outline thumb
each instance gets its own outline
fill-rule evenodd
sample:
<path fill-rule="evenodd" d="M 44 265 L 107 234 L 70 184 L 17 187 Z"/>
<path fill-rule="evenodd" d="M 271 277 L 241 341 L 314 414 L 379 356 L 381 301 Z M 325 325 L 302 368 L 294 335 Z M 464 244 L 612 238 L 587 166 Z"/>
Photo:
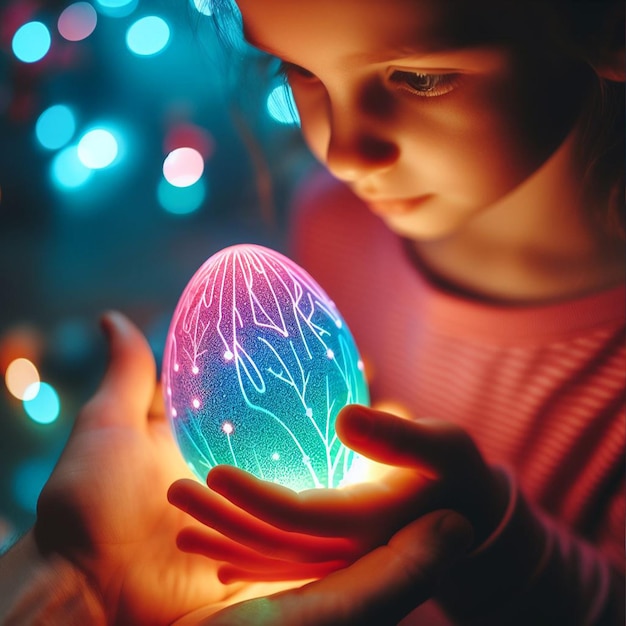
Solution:
<path fill-rule="evenodd" d="M 204 623 L 204 626 L 234 626 L 253 623 L 257 626 L 365 626 L 374 623 L 380 626 L 396 624 L 413 609 L 431 597 L 441 577 L 455 561 L 463 555 L 472 540 L 472 528 L 465 518 L 452 511 L 436 511 L 420 518 L 396 533 L 387 544 L 369 553 L 347 568 L 335 572 L 322 579 L 293 590 L 282 592 L 273 596 L 248 601 L 223 610 Z"/>
<path fill-rule="evenodd" d="M 154 358 L 146 339 L 135 325 L 119 312 L 109 312 L 102 316 L 102 327 L 109 343 L 109 363 L 98 390 L 81 413 L 81 420 L 92 425 L 130 425 L 139 426 L 146 422 L 146 418 L 153 399 L 156 386 L 156 368 Z"/>

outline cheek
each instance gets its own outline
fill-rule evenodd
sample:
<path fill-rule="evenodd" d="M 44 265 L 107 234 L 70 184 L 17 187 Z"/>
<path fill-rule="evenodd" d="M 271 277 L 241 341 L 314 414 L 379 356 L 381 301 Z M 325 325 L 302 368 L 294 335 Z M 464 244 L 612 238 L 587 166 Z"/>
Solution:
<path fill-rule="evenodd" d="M 404 151 L 404 165 L 406 174 L 412 170 L 422 183 L 433 185 L 433 191 L 442 191 L 463 201 L 492 202 L 520 184 L 535 172 L 562 142 L 572 125 L 563 125 L 555 132 L 547 133 L 541 124 L 531 124 L 532 120 L 542 117 L 537 113 L 542 103 L 533 102 L 534 111 L 522 105 L 519 88 L 506 81 L 490 81 L 484 80 L 467 85 L 451 98 L 442 97 L 438 102 L 426 102 L 419 107 L 404 111 L 398 126 L 405 128 Z"/>
<path fill-rule="evenodd" d="M 298 93 L 299 90 L 293 89 L 293 93 L 301 123 L 301 129 L 302 135 L 309 149 L 316 158 L 321 162 L 325 162 L 326 154 L 330 139 L 330 127 L 327 114 L 327 104 L 324 97 L 319 94 L 306 94 Z"/>

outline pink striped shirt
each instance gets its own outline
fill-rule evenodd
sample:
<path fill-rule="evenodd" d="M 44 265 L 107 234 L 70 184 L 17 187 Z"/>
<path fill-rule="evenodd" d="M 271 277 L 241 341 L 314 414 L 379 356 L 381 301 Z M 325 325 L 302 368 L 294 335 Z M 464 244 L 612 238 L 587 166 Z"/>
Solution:
<path fill-rule="evenodd" d="M 554 624 L 617 623 L 624 568 L 625 312 L 626 290 L 623 286 L 578 299 L 540 306 L 505 306 L 473 301 L 445 291 L 429 282 L 420 272 L 401 239 L 394 235 L 344 187 L 325 177 L 307 185 L 300 195 L 293 225 L 294 256 L 329 293 L 348 322 L 366 363 L 370 365 L 372 398 L 401 405 L 413 416 L 429 416 L 456 422 L 469 432 L 490 464 L 507 468 L 523 499 L 517 510 L 512 504 L 500 534 L 508 524 L 522 533 L 536 532 L 543 546 L 542 561 L 533 568 L 532 579 L 511 581 L 512 586 L 525 587 L 524 608 L 512 601 L 500 610 L 486 588 L 499 588 L 481 564 L 467 570 L 477 588 L 469 605 L 459 599 L 455 612 L 466 619 L 475 614 L 480 624 Z M 433 615 L 414 622 L 424 624 L 450 623 Z M 515 568 L 515 563 L 498 563 L 498 548 L 491 551 L 498 568 Z M 547 601 L 545 596 L 556 594 L 562 597 Z M 549 604 L 557 601 L 563 612 Z"/>

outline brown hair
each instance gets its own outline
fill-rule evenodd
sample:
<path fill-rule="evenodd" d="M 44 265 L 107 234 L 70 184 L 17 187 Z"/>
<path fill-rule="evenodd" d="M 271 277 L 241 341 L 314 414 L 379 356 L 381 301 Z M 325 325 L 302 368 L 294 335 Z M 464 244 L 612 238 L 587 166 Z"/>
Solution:
<path fill-rule="evenodd" d="M 624 120 L 625 92 L 622 74 L 624 70 L 624 4 L 622 0 L 549 0 L 537 4 L 547 17 L 556 44 L 569 56 L 593 68 L 593 80 L 579 119 L 579 133 L 578 158 L 583 174 L 583 188 L 589 205 L 599 207 L 598 217 L 606 227 L 626 238 L 626 211 L 624 195 L 624 171 L 625 137 Z"/>

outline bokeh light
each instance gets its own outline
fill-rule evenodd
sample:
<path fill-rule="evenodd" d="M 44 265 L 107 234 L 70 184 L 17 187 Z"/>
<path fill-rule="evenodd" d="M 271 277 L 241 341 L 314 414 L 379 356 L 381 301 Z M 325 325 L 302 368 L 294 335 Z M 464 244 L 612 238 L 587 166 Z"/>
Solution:
<path fill-rule="evenodd" d="M 79 141 L 77 149 L 78 151 L 78 157 L 84 166 L 91 169 L 101 169 L 109 166 L 114 162 L 118 154 L 118 143 L 114 135 L 109 131 L 103 128 L 95 128 L 85 133 Z"/>
<path fill-rule="evenodd" d="M 170 37 L 170 28 L 165 20 L 156 16 L 147 16 L 138 20 L 129 27 L 126 36 L 126 43 L 130 51 L 139 56 L 151 56 L 160 53 L 168 44 Z"/>
<path fill-rule="evenodd" d="M 202 176 L 204 169 L 204 161 L 201 154 L 195 149 L 188 147 L 182 147 L 174 150 L 165 158 L 163 166 L 163 174 L 165 179 L 172 185 L 176 187 L 187 187 L 196 183 Z"/>
<path fill-rule="evenodd" d="M 23 323 L 8 328 L 0 337 L 0 375 L 4 375 L 10 363 L 19 358 L 25 358 L 34 363 L 39 362 L 44 348 L 44 334 L 34 326 L 27 323 Z"/>
<path fill-rule="evenodd" d="M 78 155 L 78 150 L 76 146 L 71 146 L 64 149 L 56 155 L 51 165 L 51 176 L 54 184 L 61 189 L 66 190 L 78 188 L 85 184 L 93 175 L 93 171 L 82 163 Z"/>
<path fill-rule="evenodd" d="M 281 124 L 290 125 L 300 125 L 300 120 L 292 92 L 289 86 L 285 84 L 275 87 L 268 96 L 266 104 L 268 112 L 273 119 Z"/>
<path fill-rule="evenodd" d="M 18 358 L 11 362 L 6 369 L 5 378 L 5 383 L 10 393 L 19 400 L 28 400 L 34 398 L 38 393 L 40 386 L 40 378 L 39 373 L 36 367 L 32 362 L 25 358 Z"/>
<path fill-rule="evenodd" d="M 24 509 L 31 512 L 35 512 L 36 508 L 36 504 L 41 491 L 51 474 L 55 464 L 51 459 L 33 458 L 28 458 L 18 465 L 13 474 L 12 481 L 13 496 L 17 503 Z"/>
<path fill-rule="evenodd" d="M 212 15 L 212 4 L 211 0 L 190 0 L 191 5 L 200 13 L 203 15 L 209 16 Z"/>
<path fill-rule="evenodd" d="M 183 187 L 176 187 L 172 185 L 165 179 L 161 179 L 157 189 L 157 196 L 160 204 L 166 212 L 178 215 L 184 215 L 196 212 L 202 205 L 206 197 L 206 186 L 203 180 L 201 179 L 191 186 Z"/>
<path fill-rule="evenodd" d="M 35 129 L 37 139 L 43 147 L 51 150 L 55 150 L 61 148 L 69 142 L 73 136 L 76 129 L 76 124 L 75 117 L 71 109 L 65 105 L 60 104 L 51 106 L 42 113 L 37 120 Z"/>
<path fill-rule="evenodd" d="M 14 527 L 10 520 L 0 515 L 0 554 L 3 554 L 13 543 L 16 538 L 16 532 Z"/>
<path fill-rule="evenodd" d="M 138 4 L 138 0 L 96 0 L 96 7 L 100 13 L 109 17 L 117 17 L 119 18 L 128 16 L 135 10 Z"/>
<path fill-rule="evenodd" d="M 36 385 L 32 385 L 26 389 L 26 394 L 28 397 L 23 400 L 23 406 L 28 416 L 37 423 L 42 424 L 49 424 L 53 422 L 58 418 L 60 411 L 60 402 L 58 394 L 50 384 L 43 382 Z"/>
<path fill-rule="evenodd" d="M 67 318 L 62 321 L 54 328 L 49 337 L 47 354 L 55 363 L 59 369 L 70 370 L 75 370 L 86 365 L 96 348 L 96 343 L 99 338 L 91 324 L 85 320 L 77 318 Z"/>
<path fill-rule="evenodd" d="M 48 53 L 51 43 L 51 36 L 49 30 L 42 22 L 34 21 L 22 25 L 15 33 L 12 40 L 12 48 L 13 52 L 18 59 L 26 63 L 33 63 L 39 61 Z"/>
<path fill-rule="evenodd" d="M 205 160 L 209 159 L 213 154 L 215 149 L 215 141 L 209 132 L 205 129 L 192 123 L 182 122 L 174 125 L 168 130 L 163 143 L 165 153 L 169 153 L 178 148 L 189 147 L 194 149 L 201 154 Z"/>
<path fill-rule="evenodd" d="M 60 15 L 57 24 L 58 30 L 62 37 L 69 41 L 80 41 L 85 39 L 92 34 L 96 27 L 97 23 L 97 14 L 93 6 L 87 2 L 77 2 L 67 7 Z"/>

